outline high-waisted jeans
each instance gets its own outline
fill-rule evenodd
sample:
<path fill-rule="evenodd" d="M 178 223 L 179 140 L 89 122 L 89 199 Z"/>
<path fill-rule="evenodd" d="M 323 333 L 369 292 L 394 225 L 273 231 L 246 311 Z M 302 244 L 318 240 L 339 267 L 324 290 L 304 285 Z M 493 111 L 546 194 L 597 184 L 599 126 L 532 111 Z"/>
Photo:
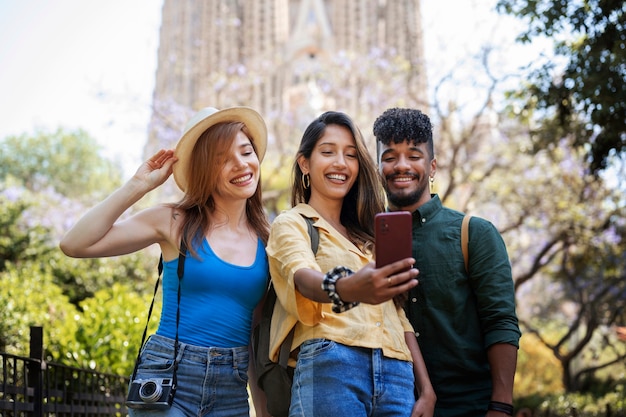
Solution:
<path fill-rule="evenodd" d="M 415 402 L 413 366 L 411 362 L 384 357 L 381 349 L 372 349 L 348 346 L 325 339 L 312 339 L 303 343 L 300 347 L 293 383 L 289 417 L 409 417 Z"/>
<path fill-rule="evenodd" d="M 129 409 L 129 416 L 134 417 L 145 417 L 149 416 L 168 417 L 249 417 L 249 408 L 247 387 L 248 377 L 247 373 L 249 357 L 248 347 L 224 348 L 208 348 L 195 346 L 179 342 L 177 375 L 178 385 L 171 408 L 163 410 Z M 151 335 L 142 351 L 141 360 L 136 379 L 159 378 L 171 378 L 173 370 L 174 340 L 158 335 Z"/>

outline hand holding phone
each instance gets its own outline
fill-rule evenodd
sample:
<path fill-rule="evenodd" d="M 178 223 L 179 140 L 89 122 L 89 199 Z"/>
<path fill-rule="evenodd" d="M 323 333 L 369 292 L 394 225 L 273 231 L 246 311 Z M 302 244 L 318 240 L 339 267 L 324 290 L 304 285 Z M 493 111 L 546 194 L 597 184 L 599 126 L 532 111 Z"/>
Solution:
<path fill-rule="evenodd" d="M 412 216 L 410 212 L 406 211 L 390 212 L 378 213 L 375 217 L 375 254 L 376 268 L 380 268 L 387 265 L 403 259 L 412 257 Z"/>

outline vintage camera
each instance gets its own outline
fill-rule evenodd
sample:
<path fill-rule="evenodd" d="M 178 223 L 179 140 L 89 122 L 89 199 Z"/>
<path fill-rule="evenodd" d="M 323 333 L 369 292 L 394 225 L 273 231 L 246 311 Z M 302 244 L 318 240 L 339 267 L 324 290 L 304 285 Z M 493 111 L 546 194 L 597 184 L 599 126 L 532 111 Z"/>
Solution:
<path fill-rule="evenodd" d="M 130 386 L 126 404 L 128 408 L 151 409 L 158 410 L 167 409 L 171 406 L 176 388 L 173 384 L 171 378 L 151 378 L 149 379 L 140 379 L 132 381 Z"/>

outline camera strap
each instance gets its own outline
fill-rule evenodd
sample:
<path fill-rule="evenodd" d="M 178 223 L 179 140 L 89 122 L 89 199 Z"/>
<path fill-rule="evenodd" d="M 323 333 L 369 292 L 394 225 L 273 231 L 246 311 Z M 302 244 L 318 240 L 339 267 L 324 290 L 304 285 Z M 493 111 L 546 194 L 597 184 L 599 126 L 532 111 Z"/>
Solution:
<path fill-rule="evenodd" d="M 187 248 L 185 241 L 181 239 L 178 267 L 177 270 L 178 279 L 177 302 L 176 327 L 173 364 L 172 389 L 175 390 L 177 386 L 177 373 L 178 363 L 177 359 L 178 353 L 178 331 L 180 315 L 181 283 L 184 273 L 184 264 L 186 256 Z M 137 371 L 141 360 L 141 355 L 147 334 L 148 327 L 160 281 L 163 270 L 163 257 L 161 253 L 158 265 L 158 274 L 152 301 L 149 308 L 147 319 L 135 365 L 131 378 L 131 381 L 135 380 Z"/>

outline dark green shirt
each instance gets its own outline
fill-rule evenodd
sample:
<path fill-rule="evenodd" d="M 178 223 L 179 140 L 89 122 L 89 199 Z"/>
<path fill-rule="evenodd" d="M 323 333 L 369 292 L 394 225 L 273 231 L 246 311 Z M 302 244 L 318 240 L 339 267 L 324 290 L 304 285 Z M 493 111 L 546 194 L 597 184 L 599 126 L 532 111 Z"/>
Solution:
<path fill-rule="evenodd" d="M 494 343 L 507 343 L 518 347 L 520 333 L 515 308 L 515 296 L 510 263 L 503 239 L 492 223 L 479 217 L 471 217 L 469 232 L 469 277 L 466 273 L 461 245 L 461 225 L 464 214 L 444 207 L 436 194 L 431 200 L 413 212 L 413 253 L 419 273 L 419 285 L 410 291 L 406 314 L 419 335 L 418 341 L 437 396 L 436 416 L 484 416 L 491 394 L 491 379 L 486 350 Z"/>

